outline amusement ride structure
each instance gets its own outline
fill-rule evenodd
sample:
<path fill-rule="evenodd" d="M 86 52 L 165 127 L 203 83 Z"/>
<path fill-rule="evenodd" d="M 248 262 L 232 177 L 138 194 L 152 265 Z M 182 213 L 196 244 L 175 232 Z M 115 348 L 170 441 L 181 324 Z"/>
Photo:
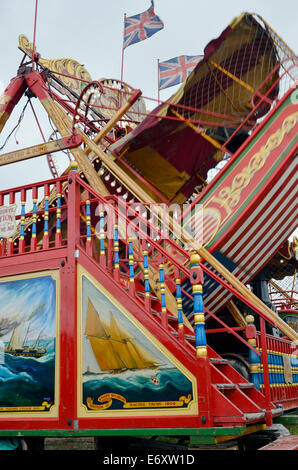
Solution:
<path fill-rule="evenodd" d="M 73 59 L 45 59 L 23 34 L 19 36 L 19 49 L 25 54 L 16 74 L 0 98 L 0 132 L 20 100 L 39 100 L 53 124 L 53 133 L 40 144 L 0 155 L 0 167 L 45 154 L 52 176 L 49 180 L 0 191 L 0 296 L 3 307 L 0 316 L 0 337 L 4 343 L 3 386 L 0 395 L 0 432 L 2 436 L 64 435 L 93 436 L 188 436 L 192 444 L 215 444 L 261 431 L 298 406 L 298 348 L 297 338 L 298 288 L 298 241 L 296 236 L 298 211 L 297 194 L 298 63 L 296 55 L 259 15 L 243 13 L 206 47 L 197 65 L 170 99 L 148 112 L 141 92 L 116 79 L 93 80 L 85 68 Z M 70 163 L 62 174 L 55 164 L 55 153 L 63 151 Z M 27 321 L 31 326 L 25 341 L 15 335 Z M 210 181 L 208 174 L 220 164 L 221 168 Z M 10 304 L 12 297 L 16 301 L 14 310 Z"/>

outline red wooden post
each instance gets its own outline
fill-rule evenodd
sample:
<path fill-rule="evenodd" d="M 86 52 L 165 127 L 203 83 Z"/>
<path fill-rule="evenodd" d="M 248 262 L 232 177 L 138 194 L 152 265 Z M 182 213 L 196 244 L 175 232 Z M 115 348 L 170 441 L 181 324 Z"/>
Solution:
<path fill-rule="evenodd" d="M 7 255 L 9 256 L 13 254 L 13 241 L 11 237 L 9 239 L 8 237 L 6 244 L 7 242 Z M 9 204 L 14 204 L 15 200 L 15 193 L 11 191 L 9 194 Z"/>
<path fill-rule="evenodd" d="M 56 226 L 55 243 L 56 247 L 60 247 L 62 243 L 61 224 L 61 181 L 57 181 L 56 184 L 57 201 L 56 212 Z"/>
<path fill-rule="evenodd" d="M 67 249 L 67 259 L 61 261 L 61 319 L 60 323 L 61 327 L 61 334 L 60 338 L 61 348 L 60 383 L 61 394 L 60 399 L 60 416 L 62 425 L 69 429 L 73 429 L 74 425 L 74 421 L 77 417 L 77 250 L 80 234 L 80 195 L 75 168 L 76 168 L 74 161 L 68 177 L 69 188 L 68 195 L 68 213 L 67 236 L 68 240 Z"/>
<path fill-rule="evenodd" d="M 199 404 L 200 426 L 202 425 L 208 427 L 213 426 L 211 386 L 211 378 L 210 365 L 208 357 L 205 329 L 205 321 L 203 299 L 202 295 L 203 273 L 200 265 L 201 257 L 196 253 L 192 253 L 190 260 L 191 264 L 190 275 L 190 281 L 192 285 L 194 300 L 194 317 L 196 332 L 196 344 L 197 366 L 197 374 L 198 392 Z"/>

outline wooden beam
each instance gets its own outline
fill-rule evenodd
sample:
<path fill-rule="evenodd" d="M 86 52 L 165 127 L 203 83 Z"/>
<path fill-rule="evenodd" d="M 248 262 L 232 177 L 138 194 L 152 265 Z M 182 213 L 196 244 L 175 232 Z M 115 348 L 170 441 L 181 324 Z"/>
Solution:
<path fill-rule="evenodd" d="M 114 115 L 108 122 L 94 138 L 93 141 L 97 145 L 113 128 L 122 117 L 141 95 L 141 91 L 139 90 L 135 90 L 135 91 L 125 104 L 120 107 L 119 109 Z M 87 156 L 91 151 L 90 147 L 86 147 L 84 151 Z"/>
<path fill-rule="evenodd" d="M 227 308 L 232 316 L 236 322 L 240 327 L 246 327 L 247 325 L 247 323 L 243 315 L 238 308 L 235 303 L 232 300 L 227 303 Z"/>
<path fill-rule="evenodd" d="M 11 113 L 26 90 L 26 84 L 23 76 L 20 75 L 13 78 L 8 86 L 4 92 L 0 97 L 0 134 L 10 116 Z"/>
<path fill-rule="evenodd" d="M 106 187 L 95 170 L 92 164 L 84 152 L 81 148 L 74 148 L 70 150 L 74 158 L 78 164 L 79 168 L 86 176 L 90 184 L 100 195 L 108 197 L 109 193 Z M 64 121 L 61 117 L 59 108 L 57 104 L 53 102 L 48 99 L 40 99 L 41 103 L 51 118 L 62 137 L 68 135 L 71 130 L 71 127 L 67 126 Z"/>

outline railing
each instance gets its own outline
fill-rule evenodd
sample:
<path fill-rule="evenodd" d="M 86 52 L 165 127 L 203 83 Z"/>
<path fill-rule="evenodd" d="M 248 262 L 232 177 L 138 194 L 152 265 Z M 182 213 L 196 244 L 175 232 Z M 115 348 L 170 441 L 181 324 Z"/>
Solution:
<path fill-rule="evenodd" d="M 0 192 L 0 211 L 9 208 L 13 208 L 12 215 L 12 220 L 15 221 L 15 229 L 9 238 L 0 238 L 0 257 L 4 257 L 47 249 L 60 247 L 66 244 L 66 233 L 62 228 L 67 218 L 67 177 L 62 177 L 54 180 L 50 180 L 32 185 L 28 185 Z M 7 229 L 7 222 L 4 221 L 2 225 Z"/>
<path fill-rule="evenodd" d="M 292 310 L 297 312 L 298 314 L 298 291 L 294 290 L 282 290 L 284 289 L 275 290 L 271 289 L 270 294 L 271 302 L 275 308 L 279 311 L 288 311 L 290 312 Z"/>
<path fill-rule="evenodd" d="M 269 387 L 267 391 L 272 402 L 283 404 L 286 408 L 287 402 L 297 399 L 298 387 L 298 349 L 295 345 L 284 338 L 278 338 L 268 334 L 264 335 L 258 332 L 256 338 L 256 349 L 261 353 L 261 357 L 254 372 L 258 381 L 260 390 L 266 395 L 266 381 Z"/>

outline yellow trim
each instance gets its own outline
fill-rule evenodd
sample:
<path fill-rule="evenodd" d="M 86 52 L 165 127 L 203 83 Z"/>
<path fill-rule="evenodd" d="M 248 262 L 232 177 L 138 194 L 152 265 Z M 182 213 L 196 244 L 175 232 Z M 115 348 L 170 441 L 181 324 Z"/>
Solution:
<path fill-rule="evenodd" d="M 195 125 L 191 122 L 185 119 L 181 114 L 176 111 L 172 109 L 171 108 L 172 113 L 176 115 L 178 117 L 185 122 L 185 124 L 193 129 L 196 133 L 200 135 L 208 141 L 217 148 L 220 149 L 221 149 L 222 146 L 214 139 L 208 135 L 203 131 L 198 132 L 197 127 L 199 127 Z"/>
<path fill-rule="evenodd" d="M 250 13 L 244 12 L 239 16 L 232 19 L 234 20 L 231 21 L 229 26 L 233 29 L 240 23 L 245 15 L 249 14 Z"/>
<path fill-rule="evenodd" d="M 255 90 L 250 85 L 246 83 L 242 80 L 237 77 L 222 67 L 215 62 L 211 60 L 209 60 L 209 64 L 210 63 L 215 67 L 219 69 L 220 71 L 224 73 L 231 78 L 236 82 L 247 89 L 252 93 L 254 93 Z"/>
<path fill-rule="evenodd" d="M 215 439 L 215 443 L 217 444 L 225 441 L 232 440 L 236 438 L 256 432 L 261 430 L 265 430 L 267 428 L 266 424 L 254 424 L 256 425 L 251 425 L 247 427 L 246 431 L 240 434 L 241 435 L 236 435 L 224 436 L 226 435 L 220 436 L 216 436 Z"/>

